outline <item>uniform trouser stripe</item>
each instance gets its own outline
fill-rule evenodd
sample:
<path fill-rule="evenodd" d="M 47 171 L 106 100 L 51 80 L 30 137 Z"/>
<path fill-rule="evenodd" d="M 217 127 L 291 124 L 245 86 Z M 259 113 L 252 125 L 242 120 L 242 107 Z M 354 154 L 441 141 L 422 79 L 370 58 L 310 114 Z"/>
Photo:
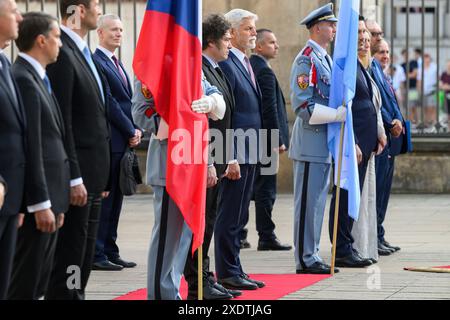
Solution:
<path fill-rule="evenodd" d="M 155 300 L 162 300 L 161 291 L 161 278 L 164 259 L 164 255 L 166 238 L 167 234 L 168 219 L 169 199 L 169 195 L 164 187 L 163 195 L 161 211 L 160 234 L 158 245 L 157 257 L 155 275 Z"/>
<path fill-rule="evenodd" d="M 299 249 L 298 253 L 300 262 L 303 269 L 306 269 L 307 267 L 303 259 L 304 249 L 305 226 L 307 203 L 308 189 L 309 171 L 310 163 L 305 161 L 304 176 L 302 190 L 302 196 L 300 213 L 299 228 Z"/>

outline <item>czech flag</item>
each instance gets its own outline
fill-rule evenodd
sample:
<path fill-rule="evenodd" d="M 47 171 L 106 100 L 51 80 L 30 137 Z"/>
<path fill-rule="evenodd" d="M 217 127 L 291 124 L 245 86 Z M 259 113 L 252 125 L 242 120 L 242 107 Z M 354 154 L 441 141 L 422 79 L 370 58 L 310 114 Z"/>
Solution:
<path fill-rule="evenodd" d="M 202 97 L 201 76 L 202 57 L 201 34 L 201 21 L 202 13 L 201 0 L 148 0 L 147 6 L 133 62 L 133 67 L 136 76 L 153 94 L 156 110 L 169 126 L 169 133 L 166 180 L 166 187 L 167 191 L 182 213 L 193 234 L 192 253 L 202 244 L 205 226 L 205 209 L 207 164 L 203 156 L 203 151 L 207 149 L 208 138 L 204 141 L 203 137 L 207 137 L 208 125 L 207 116 L 193 113 L 191 109 L 191 103 Z M 180 141 L 179 136 L 183 137 L 183 145 L 188 147 L 187 154 L 190 161 L 174 162 L 172 155 L 174 148 Z"/>

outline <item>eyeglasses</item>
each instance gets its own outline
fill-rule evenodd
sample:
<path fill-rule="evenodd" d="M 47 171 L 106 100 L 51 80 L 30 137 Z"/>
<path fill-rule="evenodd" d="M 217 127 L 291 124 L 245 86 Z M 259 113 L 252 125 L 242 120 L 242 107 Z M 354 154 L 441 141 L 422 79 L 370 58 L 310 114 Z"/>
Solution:
<path fill-rule="evenodd" d="M 383 38 L 384 36 L 384 32 L 373 32 L 370 34 L 374 37 L 379 37 Z"/>

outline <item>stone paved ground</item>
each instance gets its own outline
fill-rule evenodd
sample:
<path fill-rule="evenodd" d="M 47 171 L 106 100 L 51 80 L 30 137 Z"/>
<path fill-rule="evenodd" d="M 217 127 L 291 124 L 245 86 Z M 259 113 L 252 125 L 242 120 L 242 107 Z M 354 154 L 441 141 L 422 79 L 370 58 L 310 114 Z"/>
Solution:
<path fill-rule="evenodd" d="M 450 299 L 450 274 L 419 273 L 403 271 L 405 266 L 424 267 L 450 265 L 450 197 L 446 195 L 394 195 L 391 201 L 386 223 L 387 237 L 390 242 L 403 247 L 401 251 L 392 256 L 380 258 L 380 262 L 370 269 L 343 269 L 333 278 L 327 279 L 305 289 L 285 297 L 290 300 L 305 299 Z M 148 246 L 153 222 L 152 199 L 148 194 L 126 198 L 119 229 L 119 243 L 122 257 L 137 262 L 138 266 L 133 269 L 128 269 L 118 272 L 107 272 L 93 271 L 87 289 L 87 299 L 111 299 L 146 286 L 146 263 Z M 249 229 L 249 239 L 253 248 L 241 251 L 241 260 L 247 273 L 291 273 L 295 271 L 293 252 L 260 252 L 256 251 L 257 239 L 254 222 L 254 211 L 252 207 Z M 277 201 L 274 216 L 277 227 L 276 232 L 283 243 L 292 243 L 293 199 L 292 195 L 281 195 Z M 326 213 L 322 235 L 321 254 L 325 261 L 330 261 L 330 246 L 326 228 L 328 221 Z"/>

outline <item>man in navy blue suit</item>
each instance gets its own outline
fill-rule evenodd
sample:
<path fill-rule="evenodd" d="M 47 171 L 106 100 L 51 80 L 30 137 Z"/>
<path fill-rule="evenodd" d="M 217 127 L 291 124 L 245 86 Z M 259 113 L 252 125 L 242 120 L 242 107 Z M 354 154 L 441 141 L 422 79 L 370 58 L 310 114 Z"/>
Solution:
<path fill-rule="evenodd" d="M 108 117 L 111 127 L 112 144 L 111 181 L 111 191 L 108 197 L 103 200 L 98 233 L 96 243 L 96 251 L 93 266 L 93 270 L 118 270 L 135 267 L 136 263 L 123 260 L 120 256 L 118 247 L 116 243 L 118 223 L 123 201 L 123 195 L 119 186 L 120 162 L 128 146 L 134 148 L 140 143 L 142 132 L 134 124 L 131 113 L 131 106 L 132 90 L 129 78 L 122 64 L 117 58 L 114 53 L 121 45 L 123 30 L 122 22 L 118 16 L 112 15 L 100 16 L 98 29 L 99 45 L 93 56 L 94 60 L 100 65 L 110 89 Z"/>
<path fill-rule="evenodd" d="M 377 211 L 378 254 L 382 255 L 388 255 L 401 249 L 400 248 L 389 244 L 384 238 L 385 232 L 383 225 L 388 205 L 391 189 L 393 177 L 395 161 L 395 157 L 405 152 L 406 147 L 404 130 L 405 126 L 404 120 L 399 107 L 391 81 L 383 71 L 390 65 L 390 52 L 388 43 L 383 39 L 372 48 L 372 53 L 374 57 L 371 67 L 371 72 L 376 83 L 380 90 L 382 101 L 382 117 L 388 139 L 387 148 L 380 155 L 376 157 L 376 189 Z"/>
<path fill-rule="evenodd" d="M 252 193 L 257 164 L 260 160 L 258 154 L 258 132 L 262 129 L 261 98 L 261 92 L 258 85 L 251 64 L 245 52 L 249 49 L 255 49 L 257 15 L 241 9 L 235 9 L 225 14 L 225 18 L 231 23 L 232 47 L 227 60 L 220 62 L 219 64 L 229 82 L 235 98 L 235 106 L 232 118 L 232 128 L 234 132 L 234 154 L 225 172 L 223 181 L 220 186 L 217 220 L 215 226 L 215 259 L 218 282 L 228 289 L 247 290 L 255 290 L 259 287 L 263 287 L 264 283 L 250 279 L 242 268 L 239 256 L 240 250 L 239 234 L 248 219 L 248 209 Z"/>

